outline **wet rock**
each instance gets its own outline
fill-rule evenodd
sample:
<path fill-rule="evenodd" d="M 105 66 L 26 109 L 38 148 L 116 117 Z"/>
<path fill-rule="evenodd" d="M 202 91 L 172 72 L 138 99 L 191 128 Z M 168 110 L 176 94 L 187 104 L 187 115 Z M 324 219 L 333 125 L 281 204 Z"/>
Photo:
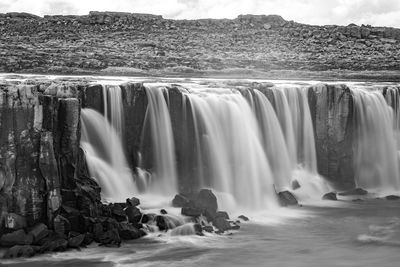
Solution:
<path fill-rule="evenodd" d="M 0 237 L 0 246 L 11 247 L 11 246 L 20 245 L 28 245 L 32 244 L 33 240 L 33 239 L 32 235 L 28 235 L 23 229 L 21 229 L 10 233 L 4 234 Z"/>
<path fill-rule="evenodd" d="M 21 229 L 27 227 L 27 223 L 25 217 L 19 215 L 14 213 L 9 213 L 6 217 L 6 219 L 5 224 L 6 228 L 16 230 Z"/>
<path fill-rule="evenodd" d="M 138 208 L 133 206 L 129 206 L 125 209 L 125 213 L 128 218 L 128 221 L 133 224 L 136 225 L 141 221 L 142 215 L 142 214 Z"/>
<path fill-rule="evenodd" d="M 132 225 L 128 223 L 124 222 L 122 222 L 119 224 L 118 231 L 121 238 L 121 239 L 126 240 L 130 240 L 137 239 L 145 235 L 145 232 L 141 230 L 136 228 Z"/>
<path fill-rule="evenodd" d="M 192 207 L 183 207 L 181 210 L 181 214 L 187 216 L 193 217 L 197 217 L 201 215 L 202 215 L 202 210 L 198 208 Z"/>
<path fill-rule="evenodd" d="M 158 227 L 160 231 L 167 231 L 169 229 L 168 224 L 168 223 L 164 217 L 165 216 L 158 215 L 155 219 L 157 227 Z"/>
<path fill-rule="evenodd" d="M 389 195 L 384 198 L 387 200 L 399 200 L 400 198 L 400 196 L 394 195 Z"/>
<path fill-rule="evenodd" d="M 78 234 L 74 236 L 73 236 L 68 239 L 68 247 L 72 248 L 76 248 L 80 247 L 83 243 L 85 239 L 86 236 L 83 234 Z"/>
<path fill-rule="evenodd" d="M 7 250 L 3 257 L 5 259 L 15 258 L 22 257 L 31 257 L 35 255 L 36 254 L 35 250 L 32 246 L 26 245 L 20 246 L 22 245 L 15 245 Z"/>
<path fill-rule="evenodd" d="M 337 197 L 335 192 L 331 192 L 329 193 L 325 193 L 327 194 L 323 195 L 322 199 L 325 200 L 337 200 Z"/>
<path fill-rule="evenodd" d="M 210 233 L 214 232 L 214 228 L 211 226 L 203 226 L 202 230 L 203 228 L 203 231 Z"/>
<path fill-rule="evenodd" d="M 134 197 L 133 197 L 129 199 L 126 199 L 126 202 L 127 206 L 131 206 L 135 207 L 139 205 L 140 205 L 140 200 L 138 198 Z"/>
<path fill-rule="evenodd" d="M 238 218 L 244 221 L 249 221 L 249 218 L 243 215 L 240 215 Z"/>
<path fill-rule="evenodd" d="M 230 219 L 228 213 L 224 211 L 218 211 L 216 214 L 215 218 L 216 216 L 216 218 L 221 217 L 227 220 L 228 220 Z"/>
<path fill-rule="evenodd" d="M 207 210 L 211 212 L 216 213 L 218 208 L 217 199 L 215 195 L 213 194 L 211 190 L 207 189 L 201 189 L 197 196 L 196 201 L 195 199 L 196 207 L 198 207 Z"/>
<path fill-rule="evenodd" d="M 121 242 L 121 239 L 119 235 L 118 230 L 114 228 L 107 231 L 100 235 L 99 240 L 100 245 L 109 246 L 120 246 Z"/>
<path fill-rule="evenodd" d="M 160 211 L 161 212 L 159 213 L 164 215 L 169 213 L 164 209 L 161 209 Z"/>
<path fill-rule="evenodd" d="M 291 192 L 287 191 L 281 191 L 283 192 L 279 192 L 278 195 L 279 201 L 282 206 L 298 205 L 298 201 L 297 200 Z"/>
<path fill-rule="evenodd" d="M 69 220 L 64 217 L 60 215 L 57 215 L 54 219 L 54 223 L 53 221 L 54 226 L 54 230 L 58 235 L 63 237 L 71 230 L 71 226 Z"/>
<path fill-rule="evenodd" d="M 61 237 L 56 234 L 54 235 L 52 235 L 42 240 L 42 244 L 40 248 L 40 252 L 61 252 L 66 250 L 68 246 L 68 241 L 62 237 Z"/>
<path fill-rule="evenodd" d="M 229 221 L 224 218 L 220 217 L 216 217 L 212 222 L 214 226 L 215 227 L 219 230 L 223 232 L 231 229 L 232 228 L 229 222 Z"/>
<path fill-rule="evenodd" d="M 40 223 L 36 225 L 27 233 L 33 237 L 33 243 L 36 244 L 41 240 L 46 237 L 49 233 L 48 227 L 44 224 L 42 223 Z"/>
<path fill-rule="evenodd" d="M 177 194 L 174 198 L 172 202 L 172 206 L 174 207 L 178 207 L 182 208 L 183 207 L 188 206 L 189 202 L 189 201 L 190 200 L 181 194 Z"/>
<path fill-rule="evenodd" d="M 365 190 L 361 188 L 356 188 L 354 189 L 338 193 L 338 195 L 343 196 L 349 196 L 364 195 L 368 194 L 368 191 Z"/>
<path fill-rule="evenodd" d="M 119 222 L 126 221 L 127 216 L 124 210 L 125 206 L 125 203 L 122 204 L 118 203 L 114 203 L 116 204 L 111 204 L 111 210 L 113 218 L 114 218 Z"/>
<path fill-rule="evenodd" d="M 202 236 L 204 235 L 203 233 L 203 229 L 201 225 L 196 223 L 196 224 L 193 225 L 194 230 L 196 235 Z"/>
<path fill-rule="evenodd" d="M 301 187 L 298 181 L 297 180 L 293 180 L 291 184 L 292 190 L 295 190 L 300 188 Z"/>

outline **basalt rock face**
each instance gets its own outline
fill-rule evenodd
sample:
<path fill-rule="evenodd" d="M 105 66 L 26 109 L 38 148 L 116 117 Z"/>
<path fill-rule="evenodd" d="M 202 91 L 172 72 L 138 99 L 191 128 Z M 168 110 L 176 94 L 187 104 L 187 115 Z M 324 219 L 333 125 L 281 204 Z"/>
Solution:
<path fill-rule="evenodd" d="M 335 186 L 343 189 L 354 188 L 354 172 L 353 153 L 354 133 L 353 108 L 354 102 L 349 88 L 344 85 L 326 85 L 321 84 L 309 88 L 309 101 L 315 134 L 318 169 L 319 173 L 330 180 Z"/>
<path fill-rule="evenodd" d="M 400 66 L 400 29 L 385 27 L 372 27 L 368 25 L 358 25 L 338 26 L 332 25 L 320 26 L 308 25 L 285 20 L 281 16 L 271 15 L 266 16 L 242 15 L 235 19 L 172 20 L 153 15 L 110 12 L 92 12 L 84 16 L 50 16 L 40 17 L 24 13 L 14 13 L 0 14 L 0 40 L 2 44 L 0 52 L 0 72 L 22 71 L 64 73 L 96 73 L 100 70 L 123 73 L 163 70 L 167 73 L 204 71 L 211 70 L 215 71 L 240 69 L 244 72 L 251 70 L 263 71 L 276 70 L 335 70 L 339 69 L 358 70 L 397 70 Z"/>

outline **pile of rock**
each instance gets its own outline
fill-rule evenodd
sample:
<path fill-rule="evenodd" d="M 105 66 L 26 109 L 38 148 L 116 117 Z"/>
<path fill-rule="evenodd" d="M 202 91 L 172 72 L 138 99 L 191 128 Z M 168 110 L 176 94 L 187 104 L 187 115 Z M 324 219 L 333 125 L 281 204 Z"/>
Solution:
<path fill-rule="evenodd" d="M 181 214 L 188 217 L 192 218 L 192 220 L 200 225 L 202 230 L 207 232 L 211 232 L 222 233 L 229 230 L 236 230 L 240 228 L 239 221 L 232 221 L 229 216 L 227 212 L 223 211 L 218 211 L 218 205 L 216 197 L 211 190 L 207 189 L 202 189 L 198 192 L 189 194 L 179 194 L 174 197 L 172 204 L 175 207 L 181 208 Z"/>

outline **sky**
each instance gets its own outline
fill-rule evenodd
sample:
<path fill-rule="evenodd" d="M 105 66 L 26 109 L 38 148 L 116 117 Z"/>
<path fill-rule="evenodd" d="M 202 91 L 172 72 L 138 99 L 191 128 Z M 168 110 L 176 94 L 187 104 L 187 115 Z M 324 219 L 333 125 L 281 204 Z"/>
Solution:
<path fill-rule="evenodd" d="M 330 24 L 347 25 L 351 23 L 362 24 L 368 24 L 376 26 L 387 26 L 400 27 L 400 0 L 0 0 L 0 13 L 13 12 L 27 12 L 39 15 L 72 14 L 84 15 L 91 11 L 116 11 L 138 13 L 148 13 L 161 15 L 165 18 L 180 19 L 215 18 L 234 18 L 241 14 L 277 14 L 288 20 L 309 24 L 324 25 Z"/>

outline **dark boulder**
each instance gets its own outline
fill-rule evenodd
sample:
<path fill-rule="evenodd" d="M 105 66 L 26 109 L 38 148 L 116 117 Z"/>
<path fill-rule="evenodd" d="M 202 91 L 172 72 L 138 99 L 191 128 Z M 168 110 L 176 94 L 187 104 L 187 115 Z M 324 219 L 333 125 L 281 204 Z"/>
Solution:
<path fill-rule="evenodd" d="M 112 204 L 111 207 L 112 217 L 116 219 L 119 222 L 126 221 L 127 217 L 125 212 L 124 209 L 126 206 L 126 204 L 124 203 L 114 203 L 116 204 Z"/>
<path fill-rule="evenodd" d="M 214 228 L 212 226 L 208 225 L 209 226 L 204 226 L 202 227 L 203 231 L 211 233 L 214 232 Z"/>
<path fill-rule="evenodd" d="M 353 196 L 357 195 L 357 196 L 369 194 L 367 193 L 369 192 L 361 188 L 356 188 L 354 189 L 338 193 L 338 195 L 343 196 Z"/>
<path fill-rule="evenodd" d="M 238 218 L 244 221 L 249 221 L 249 218 L 243 215 L 240 215 Z"/>
<path fill-rule="evenodd" d="M 203 233 L 203 229 L 201 225 L 197 223 L 193 225 L 194 230 L 196 235 L 202 236 L 204 235 Z"/>
<path fill-rule="evenodd" d="M 207 210 L 211 212 L 216 213 L 218 208 L 217 199 L 216 197 L 211 190 L 207 189 L 201 189 L 197 196 L 197 197 L 195 201 L 197 207 Z"/>
<path fill-rule="evenodd" d="M 130 240 L 137 239 L 145 235 L 145 232 L 141 230 L 134 227 L 133 225 L 126 222 L 123 222 L 119 223 L 118 231 L 121 238 L 121 239 L 126 240 Z"/>
<path fill-rule="evenodd" d="M 41 244 L 40 251 L 41 253 L 46 252 L 53 252 L 64 251 L 67 249 L 68 245 L 68 241 L 64 238 L 56 234 L 53 234 L 41 240 Z"/>
<path fill-rule="evenodd" d="M 331 192 L 329 193 L 325 193 L 327 194 L 323 195 L 322 199 L 325 200 L 337 200 L 337 197 L 335 192 Z"/>
<path fill-rule="evenodd" d="M 22 229 L 16 231 L 2 235 L 0 239 L 0 246 L 11 247 L 17 245 L 28 245 L 32 244 L 33 240 L 33 239 L 32 235 L 29 235 Z"/>
<path fill-rule="evenodd" d="M 155 218 L 156 224 L 160 231 L 167 231 L 169 229 L 168 224 L 168 223 L 165 218 L 164 216 L 158 215 Z"/>
<path fill-rule="evenodd" d="M 297 180 L 293 180 L 291 184 L 292 190 L 295 190 L 300 188 L 301 187 L 298 181 Z"/>
<path fill-rule="evenodd" d="M 35 249 L 31 246 L 27 245 L 20 246 L 22 245 L 15 245 L 7 250 L 3 257 L 5 259 L 15 258 L 22 257 L 31 257 L 35 255 L 36 253 Z"/>
<path fill-rule="evenodd" d="M 224 211 L 218 211 L 215 216 L 215 218 L 221 217 L 227 220 L 228 220 L 230 219 L 228 213 Z"/>
<path fill-rule="evenodd" d="M 283 192 L 279 192 L 278 195 L 279 201 L 282 206 L 298 205 L 298 201 L 297 200 L 291 192 L 287 191 L 281 191 Z"/>
<path fill-rule="evenodd" d="M 139 205 L 140 205 L 140 200 L 138 198 L 134 197 L 133 197 L 129 199 L 126 199 L 126 202 L 127 206 L 131 206 L 135 207 Z"/>
<path fill-rule="evenodd" d="M 198 217 L 202 215 L 202 210 L 198 208 L 192 207 L 183 207 L 181 210 L 181 214 L 187 216 L 194 217 Z"/>
<path fill-rule="evenodd" d="M 188 206 L 189 202 L 189 199 L 184 196 L 181 194 L 177 194 L 172 201 L 172 206 L 175 207 L 182 207 L 180 208 L 187 206 Z"/>
<path fill-rule="evenodd" d="M 400 198 L 400 196 L 394 195 L 389 195 L 384 198 L 387 200 L 399 200 Z"/>
<path fill-rule="evenodd" d="M 169 213 L 164 209 L 161 209 L 160 211 L 161 212 L 159 213 L 164 215 Z"/>
<path fill-rule="evenodd" d="M 100 245 L 114 247 L 115 246 L 119 247 L 121 242 L 121 238 L 120 237 L 117 229 L 113 228 L 104 232 L 99 236 L 98 243 L 100 243 Z"/>
<path fill-rule="evenodd" d="M 136 225 L 141 221 L 142 215 L 142 214 L 138 208 L 134 206 L 129 206 L 125 209 L 125 213 L 128 218 L 128 221 L 133 224 Z"/>
<path fill-rule="evenodd" d="M 214 226 L 215 227 L 220 231 L 224 232 L 225 231 L 230 230 L 232 228 L 229 222 L 229 221 L 222 217 L 216 217 L 212 222 Z"/>
<path fill-rule="evenodd" d="M 73 248 L 79 248 L 83 243 L 85 239 L 85 234 L 78 234 L 73 236 L 68 239 L 68 247 Z"/>
<path fill-rule="evenodd" d="M 42 223 L 40 223 L 36 225 L 27 233 L 33 237 L 33 243 L 36 244 L 41 240 L 47 236 L 48 236 L 49 232 L 48 227 Z"/>
<path fill-rule="evenodd" d="M 57 215 L 54 219 L 54 223 L 53 221 L 54 227 L 54 231 L 59 235 L 63 237 L 69 232 L 71 231 L 71 226 L 69 220 L 64 217 L 65 216 Z"/>

